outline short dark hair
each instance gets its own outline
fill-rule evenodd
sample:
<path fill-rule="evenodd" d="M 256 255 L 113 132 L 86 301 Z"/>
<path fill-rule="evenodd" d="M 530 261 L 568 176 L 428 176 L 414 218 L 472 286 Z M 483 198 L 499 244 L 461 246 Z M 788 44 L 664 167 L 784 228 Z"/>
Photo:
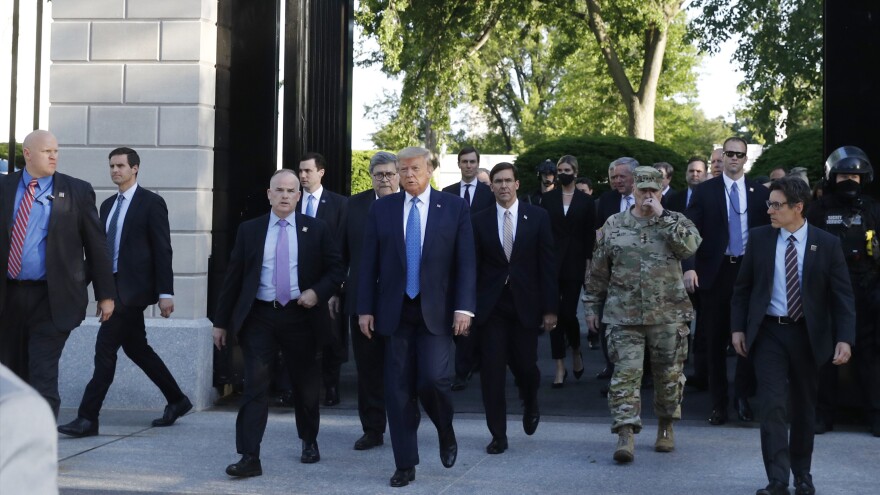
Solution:
<path fill-rule="evenodd" d="M 671 178 L 673 174 L 674 170 L 673 166 L 667 162 L 657 162 L 653 164 L 654 168 L 661 171 L 665 174 L 665 178 Z"/>
<path fill-rule="evenodd" d="M 744 147 L 745 145 L 746 150 L 748 150 L 748 143 L 742 138 L 737 136 L 733 136 L 728 138 L 723 142 L 722 148 L 722 152 L 726 146 L 729 142 L 737 142 L 742 143 Z"/>
<path fill-rule="evenodd" d="M 805 215 L 806 210 L 812 198 L 812 192 L 809 185 L 805 181 L 798 177 L 789 176 L 785 176 L 771 183 L 769 189 L 771 192 L 777 190 L 781 191 L 784 195 L 789 206 L 798 203 L 803 203 L 804 207 L 801 214 Z"/>
<path fill-rule="evenodd" d="M 558 160 L 557 165 L 557 170 L 560 165 L 565 164 L 569 164 L 573 169 L 576 176 L 578 172 L 578 162 L 575 156 L 571 155 L 564 155 Z"/>
<path fill-rule="evenodd" d="M 777 170 L 782 170 L 785 175 L 787 175 L 790 173 L 789 172 L 785 167 L 781 166 L 776 166 L 769 171 L 769 173 L 771 173 Z"/>
<path fill-rule="evenodd" d="M 494 176 L 498 173 L 504 170 L 513 170 L 514 180 L 518 180 L 518 171 L 515 165 L 508 162 L 500 162 L 493 167 L 489 173 L 491 183 L 494 179 Z"/>
<path fill-rule="evenodd" d="M 585 184 L 591 189 L 593 189 L 593 184 L 590 178 L 585 176 L 581 177 L 578 177 L 575 182 L 577 184 Z"/>
<path fill-rule="evenodd" d="M 457 161 L 456 163 L 460 162 L 462 155 L 473 153 L 475 153 L 477 158 L 477 163 L 481 162 L 480 161 L 480 156 L 479 152 L 473 147 L 469 146 L 460 150 L 457 156 Z"/>
<path fill-rule="evenodd" d="M 708 164 L 707 160 L 701 157 L 697 156 L 691 156 L 693 157 L 689 158 L 686 164 L 686 169 L 690 164 L 695 162 L 699 162 L 703 163 L 704 168 L 704 172 L 708 170 Z"/>
<path fill-rule="evenodd" d="M 315 160 L 315 165 L 317 170 L 324 170 L 326 166 L 326 161 L 324 157 L 320 153 L 314 152 L 308 152 L 303 154 L 299 161 L 300 163 L 306 161 L 311 160 Z"/>
<path fill-rule="evenodd" d="M 129 166 L 139 166 L 140 160 L 138 153 L 134 150 L 130 148 L 126 147 L 120 147 L 111 151 L 108 156 L 108 161 L 114 156 L 122 155 L 126 155 Z"/>

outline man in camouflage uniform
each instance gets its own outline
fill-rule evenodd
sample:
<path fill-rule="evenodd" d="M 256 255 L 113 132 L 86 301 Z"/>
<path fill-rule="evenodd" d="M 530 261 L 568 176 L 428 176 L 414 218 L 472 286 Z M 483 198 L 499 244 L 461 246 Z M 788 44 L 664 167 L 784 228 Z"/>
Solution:
<path fill-rule="evenodd" d="M 672 421 L 679 418 L 684 382 L 683 367 L 687 354 L 688 322 L 693 319 L 693 308 L 683 285 L 680 260 L 694 255 L 702 239 L 693 223 L 682 214 L 665 210 L 661 204 L 661 172 L 651 167 L 637 167 L 635 171 L 635 205 L 628 210 L 611 216 L 598 232 L 591 270 L 586 289 L 585 313 L 588 327 L 598 329 L 600 313 L 607 328 L 609 355 L 615 366 L 608 397 L 613 421 L 612 432 L 619 434 L 618 445 L 613 458 L 618 462 L 633 461 L 634 440 L 633 435 L 641 430 L 640 384 L 643 372 L 643 360 L 646 347 L 650 353 L 651 371 L 655 386 L 654 410 L 659 422 L 655 451 L 670 452 L 674 447 Z"/>

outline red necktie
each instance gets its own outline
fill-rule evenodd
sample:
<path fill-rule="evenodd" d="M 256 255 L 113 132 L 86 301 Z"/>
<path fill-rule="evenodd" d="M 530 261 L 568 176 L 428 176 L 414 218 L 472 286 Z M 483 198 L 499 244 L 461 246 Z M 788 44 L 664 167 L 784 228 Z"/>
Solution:
<path fill-rule="evenodd" d="M 15 279 L 21 271 L 23 245 L 25 240 L 30 211 L 34 201 L 34 194 L 37 183 L 37 179 L 33 178 L 29 183 L 24 195 L 20 203 L 16 216 L 12 232 L 12 237 L 8 262 L 8 273 L 11 279 Z"/>

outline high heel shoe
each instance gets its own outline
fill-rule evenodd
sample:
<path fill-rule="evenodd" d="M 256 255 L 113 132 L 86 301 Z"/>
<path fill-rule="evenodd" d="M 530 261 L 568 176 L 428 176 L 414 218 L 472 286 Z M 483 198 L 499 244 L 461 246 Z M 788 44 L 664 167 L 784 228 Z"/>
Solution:
<path fill-rule="evenodd" d="M 573 374 L 575 378 L 575 379 L 580 380 L 580 379 L 584 373 L 585 369 L 585 367 L 583 363 L 583 358 L 581 350 L 577 353 L 580 357 L 581 363 L 582 366 L 580 370 L 574 370 L 574 367 L 573 370 Z"/>
<path fill-rule="evenodd" d="M 556 389 L 562 388 L 563 387 L 568 374 L 567 369 L 566 369 L 563 376 L 562 381 L 558 383 L 556 382 L 552 383 L 551 388 Z"/>

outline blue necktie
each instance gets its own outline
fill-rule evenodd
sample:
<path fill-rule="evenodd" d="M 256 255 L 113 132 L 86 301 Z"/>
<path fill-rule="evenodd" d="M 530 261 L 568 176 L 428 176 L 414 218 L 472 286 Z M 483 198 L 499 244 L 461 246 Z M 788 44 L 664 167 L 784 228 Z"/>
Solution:
<path fill-rule="evenodd" d="M 110 256 L 111 262 L 115 259 L 115 244 L 118 227 L 117 225 L 123 202 L 125 198 L 122 194 L 118 194 L 118 199 L 115 211 L 111 217 L 109 225 L 107 229 L 106 238 L 109 256 Z"/>
<path fill-rule="evenodd" d="M 415 197 L 411 200 L 412 204 L 408 217 L 405 235 L 407 270 L 406 287 L 406 294 L 412 299 L 418 296 L 420 289 L 419 279 L 420 273 L 421 240 L 420 227 L 420 213 L 418 207 L 419 199 Z"/>
<path fill-rule="evenodd" d="M 736 185 L 735 181 L 731 187 L 729 196 L 731 204 L 728 214 L 729 239 L 730 254 L 733 256 L 740 256 L 744 253 L 740 213 L 741 213 L 737 183 Z"/>
<path fill-rule="evenodd" d="M 314 203 L 315 199 L 313 195 L 309 194 L 307 202 L 306 213 L 307 216 L 315 218 L 315 208 Z"/>
<path fill-rule="evenodd" d="M 471 196 L 469 192 L 469 188 L 471 187 L 471 184 L 465 184 L 464 200 L 468 203 L 468 207 L 469 206 L 471 205 Z"/>

